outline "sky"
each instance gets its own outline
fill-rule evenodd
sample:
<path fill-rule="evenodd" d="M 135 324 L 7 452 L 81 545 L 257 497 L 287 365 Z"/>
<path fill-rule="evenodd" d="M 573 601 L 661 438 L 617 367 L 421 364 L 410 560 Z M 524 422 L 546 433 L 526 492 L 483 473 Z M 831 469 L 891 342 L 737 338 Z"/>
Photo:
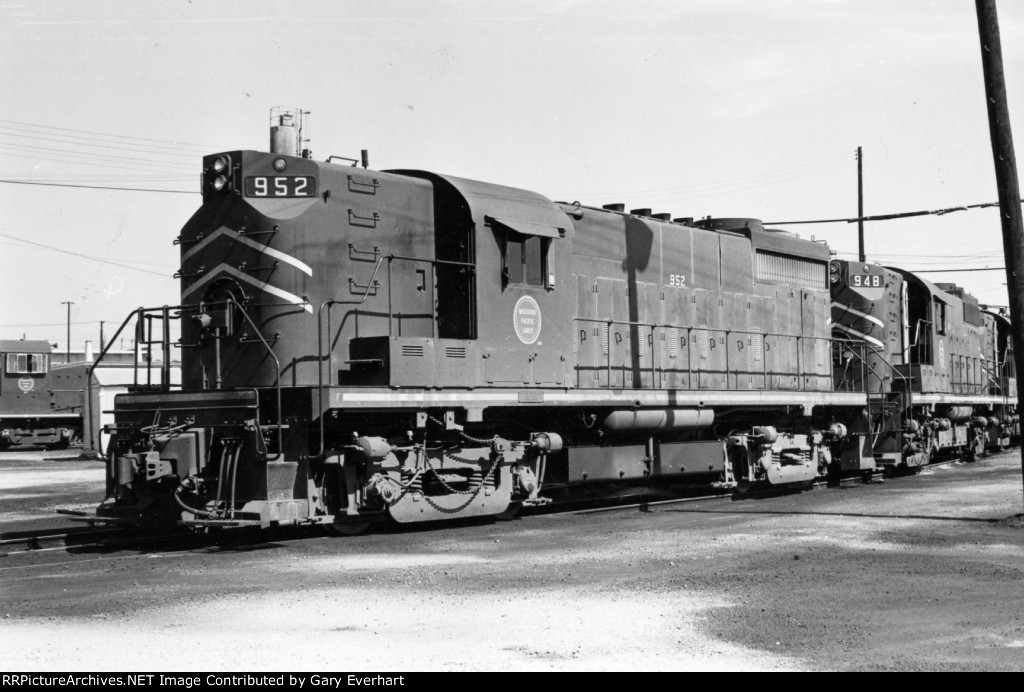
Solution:
<path fill-rule="evenodd" d="M 839 258 L 857 258 L 856 223 L 787 224 L 783 222 L 857 217 L 857 147 L 862 147 L 864 212 L 871 216 L 997 202 L 974 1 L 968 0 L 496 0 L 469 1 L 229 0 L 0 0 L 0 335 L 3 339 L 46 339 L 65 350 L 69 317 L 72 350 L 113 334 L 132 309 L 178 303 L 178 231 L 199 205 L 201 156 L 223 150 L 269 148 L 270 109 L 283 106 L 308 111 L 306 133 L 314 158 L 368 156 L 371 169 L 416 168 L 532 190 L 554 199 L 597 206 L 615 202 L 679 216 L 753 217 L 828 243 Z M 998 208 L 865 223 L 867 259 L 916 271 L 933 282 L 956 282 L 989 306 L 1008 304 L 1003 271 L 950 271 L 1004 266 Z M 998 4 L 1011 122 L 1020 152 L 1024 145 L 1024 2 L 1001 0 Z"/>

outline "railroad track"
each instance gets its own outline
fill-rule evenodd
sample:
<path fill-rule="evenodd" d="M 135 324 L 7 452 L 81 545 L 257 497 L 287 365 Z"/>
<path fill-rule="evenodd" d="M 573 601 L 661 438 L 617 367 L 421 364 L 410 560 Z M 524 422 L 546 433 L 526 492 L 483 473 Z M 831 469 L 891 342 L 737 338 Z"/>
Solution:
<path fill-rule="evenodd" d="M 724 491 L 720 493 L 662 499 L 656 494 L 646 495 L 640 494 L 634 498 L 623 497 L 621 502 L 605 499 L 605 506 L 580 507 L 570 507 L 565 504 L 555 506 L 547 513 L 553 513 L 559 511 L 581 513 L 616 511 L 695 502 L 731 499 L 737 496 L 736 492 Z M 763 487 L 749 490 L 742 493 L 743 497 L 753 499 L 773 497 L 802 492 L 811 487 L 822 489 L 832 489 L 836 487 L 848 487 L 868 483 L 881 483 L 885 474 L 883 470 L 875 470 L 868 476 L 849 476 L 834 480 L 821 480 L 802 487 Z M 933 462 L 922 468 L 934 468 L 964 461 L 958 457 Z M 520 512 L 521 516 L 544 513 L 543 508 Z M 912 475 L 916 472 L 897 475 L 893 479 L 908 475 Z M 600 504 L 601 500 L 593 500 L 593 504 Z"/>
<path fill-rule="evenodd" d="M 69 550 L 79 546 L 99 546 L 105 538 L 125 537 L 124 529 L 99 529 L 91 527 L 77 529 L 54 529 L 38 531 L 28 531 L 10 532 L 3 534 L 4 538 L 0 539 L 0 557 L 6 557 L 16 553 L 30 551 Z"/>
<path fill-rule="evenodd" d="M 206 549 L 217 546 L 238 547 L 247 544 L 263 544 L 273 541 L 287 541 L 329 535 L 325 526 L 303 526 L 277 527 L 259 530 L 237 529 L 208 533 L 185 532 L 156 535 L 143 533 L 127 528 L 88 527 L 5 533 L 0 540 L 0 558 L 49 552 L 65 552 L 69 553 L 126 550 L 145 552 L 169 552 Z M 694 489 L 689 495 L 685 492 L 635 488 L 621 490 L 614 496 L 607 495 L 569 499 L 533 507 L 526 507 L 503 518 L 539 516 L 548 514 L 609 512 L 669 505 L 732 499 L 738 494 L 730 489 L 708 494 L 706 488 Z M 801 488 L 785 487 L 767 487 L 748 490 L 742 496 L 752 499 L 775 497 L 804 491 L 810 487 L 825 489 L 880 481 L 883 471 L 875 471 L 868 477 L 847 477 L 834 481 L 817 481 Z M 933 468 L 963 461 L 960 457 L 931 462 L 926 468 Z M 397 529 L 415 531 L 420 525 L 400 525 Z"/>

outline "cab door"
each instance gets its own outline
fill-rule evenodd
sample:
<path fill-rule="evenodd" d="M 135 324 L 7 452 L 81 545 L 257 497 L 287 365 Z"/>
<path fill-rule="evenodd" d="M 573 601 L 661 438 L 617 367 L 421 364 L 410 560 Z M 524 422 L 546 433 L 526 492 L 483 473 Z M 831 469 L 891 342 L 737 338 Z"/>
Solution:
<path fill-rule="evenodd" d="M 481 315 L 481 321 L 487 323 L 486 331 L 495 336 L 488 345 L 485 360 L 485 378 L 488 384 L 524 386 L 533 385 L 562 385 L 565 381 L 572 336 L 571 309 L 575 293 L 566 273 L 559 271 L 567 256 L 563 230 L 552 226 L 491 217 L 489 221 L 500 253 L 500 290 L 495 297 L 493 312 Z M 559 285 L 560 278 L 566 282 L 564 286 Z"/>

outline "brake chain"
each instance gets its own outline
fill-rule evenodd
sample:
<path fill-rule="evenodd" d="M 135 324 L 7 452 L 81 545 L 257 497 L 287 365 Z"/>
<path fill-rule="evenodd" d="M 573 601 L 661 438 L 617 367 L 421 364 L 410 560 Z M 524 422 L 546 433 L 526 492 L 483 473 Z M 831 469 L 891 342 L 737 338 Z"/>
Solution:
<path fill-rule="evenodd" d="M 424 454 L 425 469 L 434 472 L 434 478 L 450 495 L 465 495 L 470 496 L 462 507 L 454 508 L 448 508 L 440 506 L 428 495 L 421 493 L 424 500 L 435 510 L 444 514 L 457 514 L 469 505 L 493 477 L 495 472 L 503 462 L 503 455 L 499 452 L 490 467 L 476 488 L 465 490 L 457 490 L 444 481 L 437 473 L 428 456 Z M 458 430 L 461 437 L 468 442 L 485 446 L 493 445 L 494 438 L 477 438 Z M 480 460 L 463 457 L 444 451 L 444 456 L 449 459 L 470 465 L 478 465 Z M 444 422 L 432 416 L 428 416 L 429 420 L 441 427 L 445 427 Z"/>

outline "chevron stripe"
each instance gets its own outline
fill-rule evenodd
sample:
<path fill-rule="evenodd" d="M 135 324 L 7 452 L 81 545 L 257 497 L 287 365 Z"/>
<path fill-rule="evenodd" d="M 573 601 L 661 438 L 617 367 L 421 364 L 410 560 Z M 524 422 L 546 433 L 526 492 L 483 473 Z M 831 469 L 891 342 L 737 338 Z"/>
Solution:
<path fill-rule="evenodd" d="M 196 281 L 183 292 L 182 297 L 183 302 L 201 288 L 215 279 L 221 278 L 225 274 L 231 275 L 238 280 L 265 292 L 276 296 L 290 303 L 302 306 L 306 312 L 312 314 L 312 307 L 307 301 L 300 297 L 285 291 L 263 281 L 259 281 L 248 275 L 226 264 L 220 264 L 215 267 L 202 278 Z"/>
<path fill-rule="evenodd" d="M 847 305 L 833 300 L 832 307 L 841 309 L 850 314 L 873 323 L 880 327 L 884 327 L 884 323 L 879 319 L 871 315 L 858 311 Z"/>
<path fill-rule="evenodd" d="M 260 244 L 243 236 L 232 230 L 222 226 L 183 254 L 181 260 L 182 265 L 188 260 L 221 236 L 226 236 L 239 243 L 249 247 L 274 259 L 295 267 L 309 276 L 314 275 L 311 267 L 296 258 L 269 247 Z"/>
<path fill-rule="evenodd" d="M 841 324 L 837 323 L 833 325 L 833 327 L 855 338 L 861 339 L 871 344 L 875 345 L 880 349 L 884 350 L 884 344 L 879 340 Z"/>

